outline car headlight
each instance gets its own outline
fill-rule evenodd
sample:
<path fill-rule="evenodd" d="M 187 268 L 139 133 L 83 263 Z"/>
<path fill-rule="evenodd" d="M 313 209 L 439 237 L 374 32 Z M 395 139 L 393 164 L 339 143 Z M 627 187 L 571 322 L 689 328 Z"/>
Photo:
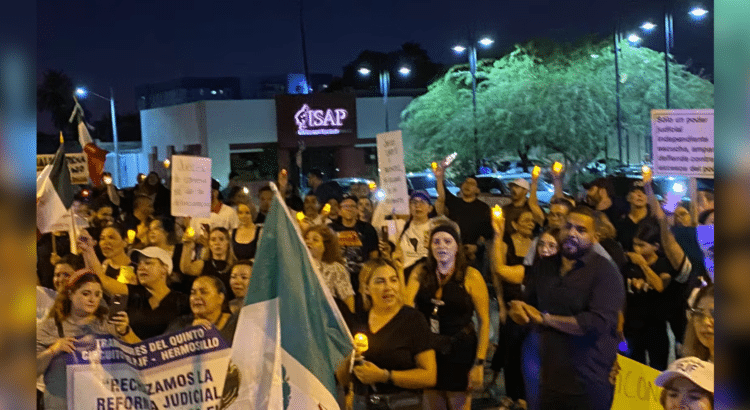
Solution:
<path fill-rule="evenodd" d="M 681 183 L 675 183 L 672 188 L 674 192 L 678 193 L 682 193 L 685 192 L 685 186 Z"/>

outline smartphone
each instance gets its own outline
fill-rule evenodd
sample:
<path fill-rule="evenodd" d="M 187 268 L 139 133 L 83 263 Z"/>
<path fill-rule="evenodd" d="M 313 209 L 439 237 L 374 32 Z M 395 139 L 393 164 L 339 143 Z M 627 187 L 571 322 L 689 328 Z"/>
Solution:
<path fill-rule="evenodd" d="M 125 311 L 127 306 L 127 299 L 126 295 L 122 294 L 115 294 L 112 299 L 110 306 L 109 316 L 110 320 L 112 317 L 120 312 Z"/>

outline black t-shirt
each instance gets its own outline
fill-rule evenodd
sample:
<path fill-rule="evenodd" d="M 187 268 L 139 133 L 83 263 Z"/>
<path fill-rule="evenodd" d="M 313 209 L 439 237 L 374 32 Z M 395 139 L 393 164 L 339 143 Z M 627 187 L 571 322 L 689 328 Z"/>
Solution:
<path fill-rule="evenodd" d="M 665 291 L 660 293 L 653 289 L 643 292 L 636 291 L 633 293 L 627 293 L 625 319 L 625 326 L 632 329 L 636 329 L 641 328 L 649 323 L 660 322 L 665 322 L 669 314 L 671 313 L 670 304 L 674 302 Z M 669 274 L 672 279 L 676 273 L 666 257 L 660 257 L 649 267 L 658 275 L 665 273 Z M 626 280 L 636 278 L 645 280 L 645 274 L 640 267 L 628 261 L 623 271 L 623 275 Z M 674 282 L 670 280 L 670 285 Z"/>
<path fill-rule="evenodd" d="M 446 189 L 446 198 L 445 203 L 448 210 L 449 218 L 457 223 L 461 231 L 461 239 L 463 244 L 476 244 L 480 236 L 488 240 L 492 238 L 494 234 L 491 224 L 491 214 L 489 206 L 485 203 L 478 199 L 471 202 L 467 202 L 462 199 L 455 196 Z"/>
<path fill-rule="evenodd" d="M 192 326 L 192 323 L 195 318 L 193 314 L 190 314 L 181 316 L 173 320 L 169 325 L 165 333 L 172 333 L 177 332 Z M 219 332 L 228 345 L 232 347 L 233 340 L 237 325 L 237 316 L 231 314 L 224 326 Z"/>
<path fill-rule="evenodd" d="M 378 250 L 378 236 L 376 230 L 371 224 L 361 221 L 356 221 L 355 225 L 350 228 L 343 225 L 339 220 L 329 225 L 330 229 L 337 233 L 338 241 L 347 270 L 351 276 L 351 283 L 356 292 L 359 288 L 359 273 L 363 264 L 370 259 L 370 252 Z"/>
<path fill-rule="evenodd" d="M 623 247 L 624 251 L 629 252 L 633 250 L 632 245 L 634 237 L 640 225 L 645 224 L 652 224 L 658 226 L 658 220 L 650 213 L 640 221 L 636 223 L 630 218 L 628 214 L 623 215 L 617 223 L 613 223 L 617 231 L 617 240 Z"/>
<path fill-rule="evenodd" d="M 127 311 L 133 332 L 142 340 L 161 335 L 164 333 L 170 323 L 179 316 L 191 313 L 188 296 L 182 293 L 171 291 L 163 298 L 156 309 L 152 309 L 149 300 L 151 294 L 143 285 L 127 285 L 128 289 L 128 300 Z"/>
<path fill-rule="evenodd" d="M 422 314 L 415 309 L 404 305 L 395 316 L 376 333 L 372 333 L 369 328 L 369 312 L 363 312 L 357 316 L 351 329 L 353 334 L 364 333 L 368 339 L 368 349 L 363 355 L 367 361 L 372 362 L 381 369 L 392 370 L 408 370 L 416 368 L 416 355 L 430 349 L 429 343 L 430 331 L 426 320 Z M 393 393 L 408 390 L 389 384 L 383 384 L 377 383 L 376 388 L 378 393 Z M 362 395 L 367 394 L 368 385 L 364 385 L 354 376 L 355 393 Z"/>

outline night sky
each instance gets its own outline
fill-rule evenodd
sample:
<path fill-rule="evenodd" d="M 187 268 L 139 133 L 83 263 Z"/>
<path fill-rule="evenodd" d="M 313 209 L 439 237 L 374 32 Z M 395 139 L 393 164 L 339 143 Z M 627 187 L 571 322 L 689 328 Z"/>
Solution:
<path fill-rule="evenodd" d="M 299 0 L 243 1 L 179 1 L 109 0 L 66 2 L 54 0 L 39 0 L 37 4 L 38 22 L 37 77 L 48 69 L 62 70 L 79 84 L 108 97 L 110 85 L 114 89 L 118 115 L 136 112 L 134 86 L 186 77 L 265 76 L 303 72 L 299 22 Z M 362 50 L 391 51 L 408 41 L 420 43 L 433 61 L 445 64 L 463 63 L 466 57 L 456 56 L 450 48 L 467 37 L 471 29 L 479 36 L 488 35 L 496 41 L 491 51 L 479 51 L 478 58 L 487 57 L 535 37 L 546 37 L 562 41 L 571 41 L 593 32 L 610 39 L 616 15 L 620 15 L 623 31 L 639 31 L 638 26 L 648 18 L 658 26 L 641 44 L 658 51 L 664 51 L 663 0 L 466 0 L 462 1 L 448 0 L 304 0 L 309 72 L 341 75 L 343 66 L 356 58 Z M 695 67 L 704 68 L 710 79 L 713 74 L 713 1 L 673 0 L 675 42 L 674 55 L 681 64 L 691 58 Z M 108 102 L 90 96 L 86 104 L 96 121 L 109 112 Z M 693 23 L 687 12 L 692 5 L 701 5 L 711 13 L 699 23 Z M 39 130 L 53 133 L 47 114 L 39 115 Z"/>

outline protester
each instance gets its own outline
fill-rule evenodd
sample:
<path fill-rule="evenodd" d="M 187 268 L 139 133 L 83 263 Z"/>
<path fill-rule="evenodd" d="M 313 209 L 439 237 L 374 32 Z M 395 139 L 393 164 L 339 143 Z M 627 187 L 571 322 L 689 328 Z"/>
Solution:
<path fill-rule="evenodd" d="M 714 362 L 714 288 L 711 283 L 699 290 L 691 304 L 688 313 L 689 319 L 682 348 L 682 354 L 685 356 L 693 356 L 705 361 Z"/>
<path fill-rule="evenodd" d="M 156 246 L 168 252 L 171 256 L 173 265 L 173 269 L 168 280 L 168 284 L 170 288 L 183 293 L 189 292 L 190 286 L 192 278 L 186 278 L 179 266 L 183 248 L 183 243 L 177 243 L 177 237 L 175 229 L 175 219 L 170 216 L 161 216 L 152 220 L 149 225 L 148 240 L 147 246 Z"/>
<path fill-rule="evenodd" d="M 84 268 L 84 264 L 83 260 L 80 256 L 72 254 L 68 254 L 59 259 L 54 266 L 54 270 L 53 281 L 54 289 L 51 289 L 37 285 L 37 319 L 40 320 L 46 316 L 54 304 L 55 300 L 60 293 L 64 291 L 70 277 L 72 277 L 76 271 Z"/>
<path fill-rule="evenodd" d="M 220 227 L 230 231 L 239 227 L 239 220 L 236 211 L 230 206 L 223 203 L 223 197 L 220 192 L 221 186 L 217 180 L 212 179 L 211 186 L 211 212 L 209 218 L 192 218 L 190 226 L 197 232 L 206 231 L 205 233 L 208 234 L 210 230 Z M 208 230 L 203 226 L 208 224 Z"/>
<path fill-rule="evenodd" d="M 653 211 L 649 208 L 647 195 L 644 186 L 644 181 L 633 181 L 626 199 L 630 206 L 629 212 L 621 217 L 618 221 L 612 221 L 615 225 L 617 232 L 617 240 L 622 246 L 625 251 L 629 252 L 633 250 L 632 245 L 634 235 L 639 226 L 643 224 L 647 224 L 658 225 L 658 221 L 653 215 Z"/>
<path fill-rule="evenodd" d="M 266 216 L 269 210 L 274 196 L 272 188 L 268 185 L 264 185 L 259 189 L 258 194 L 259 202 L 258 213 L 254 221 L 257 224 L 264 224 Z"/>
<path fill-rule="evenodd" d="M 237 204 L 237 213 L 240 224 L 232 233 L 232 248 L 235 255 L 238 259 L 254 259 L 261 231 L 261 227 L 256 225 L 253 220 L 250 206 L 243 203 Z"/>
<path fill-rule="evenodd" d="M 658 254 L 660 247 L 660 234 L 657 226 L 649 224 L 639 225 L 633 240 L 633 252 L 626 253 L 629 260 L 622 273 L 627 281 L 627 292 L 624 328 L 624 334 L 628 342 L 629 358 L 661 371 L 667 368 L 669 352 L 669 340 L 667 332 L 667 317 L 670 300 L 665 298 L 664 291 L 670 284 L 675 273 L 666 258 Z M 645 361 L 647 351 L 649 360 Z"/>
<path fill-rule="evenodd" d="M 694 357 L 687 357 L 674 361 L 667 370 L 660 374 L 655 380 L 656 385 L 663 388 L 659 401 L 665 410 L 714 410 L 714 364 Z"/>
<path fill-rule="evenodd" d="M 371 223 L 373 215 L 374 209 L 374 205 L 371 199 L 367 196 L 358 196 L 358 206 L 359 218 L 362 222 Z"/>
<path fill-rule="evenodd" d="M 320 169 L 314 168 L 307 173 L 307 182 L 310 187 L 310 190 L 308 194 L 312 194 L 316 196 L 318 200 L 318 203 L 323 204 L 327 203 L 330 198 L 341 198 L 343 194 L 340 185 L 334 181 L 324 181 L 324 174 Z"/>
<path fill-rule="evenodd" d="M 523 262 L 532 245 L 532 234 L 535 222 L 531 211 L 527 210 L 517 214 L 516 219 L 510 223 L 514 232 L 509 236 L 504 236 L 505 222 L 503 216 L 493 218 L 492 224 L 495 233 L 492 256 L 494 266 L 493 285 L 497 294 L 500 316 L 498 348 L 493 357 L 491 368 L 495 373 L 493 380 L 499 371 L 503 368 L 505 379 L 505 388 L 507 396 L 521 407 L 525 407 L 526 402 L 524 382 L 521 370 L 521 349 L 526 333 L 523 327 L 512 321 L 506 321 L 507 307 L 511 300 L 523 300 L 522 282 L 524 282 L 525 270 Z"/>
<path fill-rule="evenodd" d="M 526 284 L 525 301 L 512 301 L 509 315 L 516 323 L 524 325 L 532 323 L 540 327 L 542 339 L 540 350 L 541 356 L 541 381 L 540 408 L 550 410 L 575 408 L 604 410 L 611 407 L 614 394 L 614 386 L 610 381 L 610 373 L 616 360 L 618 342 L 617 329 L 618 313 L 624 304 L 625 292 L 623 282 L 614 263 L 591 249 L 596 241 L 594 221 L 594 212 L 591 208 L 579 206 L 571 211 L 565 228 L 561 235 L 563 239 L 560 251 L 562 256 L 540 261 L 528 275 L 530 279 Z"/>
<path fill-rule="evenodd" d="M 507 184 L 511 192 L 511 202 L 503 207 L 503 211 L 506 221 L 505 232 L 513 232 L 510 223 L 518 218 L 519 214 L 526 211 L 531 212 L 534 222 L 540 225 L 544 223 L 545 217 L 543 210 L 539 207 L 537 198 L 538 176 L 532 175 L 532 180 L 531 185 L 525 178 L 518 178 Z"/>
<path fill-rule="evenodd" d="M 359 279 L 358 275 L 363 263 L 370 259 L 378 256 L 378 235 L 372 225 L 358 220 L 357 209 L 357 198 L 351 195 L 347 195 L 342 200 L 340 204 L 341 209 L 340 221 L 331 223 L 329 226 L 336 234 L 338 238 L 338 243 L 345 261 L 345 265 L 350 275 L 351 282 L 354 289 L 359 288 Z"/>
<path fill-rule="evenodd" d="M 137 273 L 138 285 L 122 283 L 100 272 L 95 271 L 101 280 L 105 292 L 111 297 L 115 295 L 123 295 L 127 298 L 126 311 L 132 332 L 141 340 L 161 335 L 172 320 L 180 315 L 188 313 L 189 307 L 187 295 L 171 290 L 167 285 L 167 280 L 172 270 L 172 259 L 168 252 L 158 247 L 148 247 L 142 250 L 134 250 L 132 255 L 138 257 Z M 79 247 L 82 251 L 87 264 L 93 253 L 91 246 L 86 241 L 79 239 Z"/>
<path fill-rule="evenodd" d="M 84 253 L 84 258 L 87 267 L 91 269 L 96 273 L 101 276 L 101 274 L 128 284 L 137 284 L 137 279 L 135 273 L 135 265 L 126 253 L 128 246 L 127 234 L 121 225 L 114 224 L 106 227 L 101 232 L 99 239 L 98 245 L 105 259 L 101 264 L 95 252 L 90 254 Z M 91 237 L 86 230 L 82 230 L 79 239 L 79 248 L 82 240 L 92 248 L 96 245 Z"/>
<path fill-rule="evenodd" d="M 350 276 L 346 269 L 342 263 L 343 261 L 339 247 L 338 240 L 331 230 L 326 225 L 314 225 L 306 230 L 303 236 L 306 244 L 325 281 L 333 297 L 345 305 L 351 313 L 355 312 L 355 293 L 352 286 Z"/>
<path fill-rule="evenodd" d="M 241 309 L 244 305 L 244 301 L 252 274 L 253 260 L 238 260 L 232 268 L 230 279 L 230 287 L 235 296 L 235 298 L 229 301 L 229 309 L 232 314 L 238 316 Z"/>
<path fill-rule="evenodd" d="M 100 304 L 102 297 L 102 284 L 98 276 L 90 271 L 78 271 L 58 295 L 53 309 L 47 317 L 37 325 L 36 351 L 37 355 L 37 374 L 43 374 L 45 383 L 44 404 L 46 410 L 67 409 L 67 382 L 65 353 L 72 353 L 86 343 L 85 336 L 111 334 L 129 343 L 135 342 L 127 330 L 128 326 L 122 319 L 123 313 L 115 317 L 113 321 L 107 321 L 107 309 Z"/>
<path fill-rule="evenodd" d="M 237 324 L 237 317 L 229 312 L 227 291 L 222 280 L 215 276 L 205 275 L 197 278 L 193 283 L 189 299 L 191 313 L 174 319 L 166 329 L 165 333 L 172 333 L 193 326 L 215 327 L 228 344 L 232 345 Z"/>
<path fill-rule="evenodd" d="M 614 226 L 610 221 L 605 213 L 597 211 L 595 215 L 595 227 L 598 243 L 618 268 L 619 271 L 622 272 L 628 260 L 625 252 L 621 244 L 616 240 L 617 232 Z M 654 225 L 648 225 L 652 227 Z"/>
<path fill-rule="evenodd" d="M 195 248 L 195 237 L 187 234 L 183 235 L 183 243 L 184 248 L 180 263 L 180 267 L 184 274 L 195 277 L 196 276 L 211 275 L 219 277 L 225 285 L 225 289 L 230 289 L 229 280 L 231 269 L 236 260 L 231 244 L 231 238 L 227 229 L 220 227 L 211 229 L 208 240 L 208 246 L 202 249 L 200 257 L 196 260 L 192 260 L 192 255 Z M 234 294 L 229 290 L 230 298 L 234 298 Z"/>
<path fill-rule="evenodd" d="M 439 214 L 443 206 L 447 212 L 447 216 L 458 224 L 461 234 L 461 241 L 464 245 L 468 260 L 472 262 L 482 259 L 479 253 L 479 246 L 483 246 L 485 241 L 492 237 L 492 233 L 489 206 L 485 203 L 478 199 L 479 189 L 475 178 L 471 177 L 465 179 L 461 186 L 461 198 L 456 197 L 445 188 L 444 177 L 444 169 L 439 166 L 433 170 L 436 180 L 438 197 L 435 206 Z"/>
<path fill-rule="evenodd" d="M 587 205 L 596 210 L 604 213 L 610 221 L 614 224 L 618 223 L 623 216 L 624 212 L 616 201 L 615 190 L 611 177 L 598 178 L 591 182 L 582 184 L 587 193 L 583 204 Z"/>
<path fill-rule="evenodd" d="M 419 410 L 423 408 L 421 389 L 431 388 L 436 383 L 436 366 L 435 353 L 429 343 L 429 330 L 426 320 L 417 310 L 404 304 L 401 294 L 402 284 L 393 265 L 385 260 L 378 258 L 372 260 L 373 269 L 368 269 L 369 275 L 362 281 L 366 283 L 365 300 L 365 311 L 360 313 L 352 330 L 355 335 L 362 334 L 367 338 L 367 350 L 356 355 L 355 366 L 351 367 L 352 359 L 351 355 L 340 362 L 336 372 L 337 381 L 344 386 L 349 386 L 353 380 L 354 388 L 353 410 L 374 409 L 373 404 L 383 406 L 378 408 L 394 410 Z"/>
<path fill-rule="evenodd" d="M 133 200 L 133 209 L 132 213 L 127 213 L 123 222 L 124 229 L 135 232 L 134 242 L 146 244 L 147 240 L 148 230 L 149 223 L 154 215 L 154 209 L 152 199 L 144 195 L 136 195 Z"/>
<path fill-rule="evenodd" d="M 426 390 L 424 397 L 426 408 L 470 409 L 472 392 L 483 387 L 484 366 L 489 340 L 489 295 L 483 278 L 477 270 L 469 266 L 461 242 L 461 238 L 455 223 L 438 225 L 430 232 L 428 260 L 412 272 L 406 290 L 406 300 L 413 305 L 431 322 L 431 346 L 436 350 L 437 372 L 437 382 L 434 389 Z M 472 320 L 475 311 L 479 324 L 479 331 L 475 330 Z"/>
<path fill-rule="evenodd" d="M 428 245 L 430 232 L 434 226 L 434 219 L 430 217 L 433 209 L 429 195 L 424 191 L 419 190 L 414 192 L 410 195 L 409 204 L 409 219 L 404 223 L 399 219 L 395 220 L 397 227 L 400 221 L 403 225 L 398 231 L 396 238 L 396 243 L 403 254 L 404 274 L 404 280 L 408 282 L 409 276 L 411 272 L 419 262 L 422 262 L 429 255 Z"/>
<path fill-rule="evenodd" d="M 674 216 L 674 226 L 685 227 L 694 227 L 695 225 L 693 222 L 692 217 L 689 210 L 690 208 L 689 203 L 680 203 L 675 209 L 673 214 Z"/>

